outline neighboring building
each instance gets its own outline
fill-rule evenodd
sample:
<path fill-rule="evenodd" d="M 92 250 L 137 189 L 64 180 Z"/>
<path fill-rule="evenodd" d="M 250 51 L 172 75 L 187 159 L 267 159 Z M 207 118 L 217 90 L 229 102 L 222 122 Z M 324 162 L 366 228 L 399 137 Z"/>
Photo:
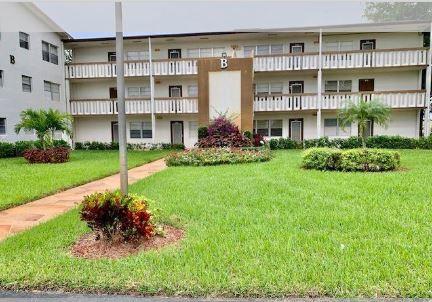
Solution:
<path fill-rule="evenodd" d="M 19 115 L 22 110 L 30 108 L 53 108 L 63 111 L 67 110 L 65 95 L 64 60 L 62 39 L 70 37 L 33 4 L 29 3 L 2 2 L 0 8 L 0 141 L 30 140 L 35 138 L 34 133 L 21 132 L 18 136 L 13 129 L 20 119 Z"/>
<path fill-rule="evenodd" d="M 423 23 L 344 26 L 323 28 L 320 54 L 320 28 L 306 28 L 266 32 L 206 33 L 151 36 L 153 75 L 154 73 L 155 133 L 152 133 L 149 49 L 147 36 L 125 38 L 125 86 L 128 142 L 183 142 L 190 148 L 197 140 L 198 125 L 205 125 L 218 112 L 228 112 L 237 116 L 236 120 L 243 131 L 252 130 L 268 137 L 289 137 L 296 140 L 315 138 L 319 136 L 340 137 L 359 135 L 356 124 L 343 130 L 338 124 L 336 117 L 345 100 L 378 99 L 393 108 L 388 129 L 370 123 L 369 129 L 370 135 L 398 135 L 416 137 L 422 135 L 426 102 L 426 72 L 429 50 L 425 48 L 430 24 Z M 76 39 L 65 41 L 65 48 L 73 50 L 73 63 L 66 65 L 66 76 L 70 90 L 70 111 L 74 117 L 74 141 L 114 141 L 118 140 L 116 112 L 115 38 L 92 39 Z M 389 28 L 396 30 L 400 28 L 411 32 L 386 32 Z M 227 61 L 219 60 L 227 54 Z M 317 79 L 322 75 L 321 85 Z"/>

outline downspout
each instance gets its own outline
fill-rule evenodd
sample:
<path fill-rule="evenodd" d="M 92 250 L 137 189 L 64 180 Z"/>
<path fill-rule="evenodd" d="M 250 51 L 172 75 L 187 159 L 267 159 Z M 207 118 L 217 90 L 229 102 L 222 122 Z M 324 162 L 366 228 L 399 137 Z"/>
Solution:
<path fill-rule="evenodd" d="M 154 82 L 153 71 L 152 52 L 152 48 L 151 39 L 149 36 L 148 40 L 149 58 L 149 70 L 150 88 L 151 108 L 151 112 L 152 132 L 152 143 L 154 144 L 156 141 L 156 127 L 155 122 L 156 124 L 155 115 L 155 109 L 154 88 Z"/>
<path fill-rule="evenodd" d="M 318 66 L 317 87 L 317 138 L 321 138 L 321 115 L 322 89 L 322 30 L 320 27 L 319 36 L 319 47 Z"/>

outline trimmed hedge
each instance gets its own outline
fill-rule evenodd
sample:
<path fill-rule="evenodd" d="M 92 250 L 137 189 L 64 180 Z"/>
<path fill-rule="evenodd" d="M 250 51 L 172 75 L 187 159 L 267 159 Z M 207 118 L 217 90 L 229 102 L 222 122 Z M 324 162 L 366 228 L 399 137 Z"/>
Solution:
<path fill-rule="evenodd" d="M 332 148 L 312 148 L 305 150 L 302 156 L 302 167 L 307 169 L 326 170 L 351 171 L 376 172 L 394 170 L 400 166 L 400 154 L 395 151 L 391 151 L 375 149 L 354 149 L 344 150 Z"/>
<path fill-rule="evenodd" d="M 181 152 L 172 153 L 165 158 L 165 161 L 168 166 L 204 166 L 226 164 L 232 164 L 256 162 L 263 162 L 271 159 L 271 151 L 267 148 L 249 148 L 245 149 L 231 148 L 195 148 L 197 149 L 192 149 Z"/>
<path fill-rule="evenodd" d="M 268 142 L 271 149 L 306 149 L 316 147 L 321 147 L 345 149 L 353 149 L 362 147 L 360 138 L 354 136 L 344 139 L 340 138 L 330 139 L 327 136 L 319 139 L 313 139 L 305 140 L 302 142 L 297 142 L 287 138 L 272 139 Z M 410 138 L 399 136 L 373 136 L 366 139 L 366 146 L 369 148 L 394 149 L 432 149 L 432 136 L 417 138 Z"/>
<path fill-rule="evenodd" d="M 31 149 L 42 149 L 42 144 L 38 141 L 18 141 L 14 143 L 4 142 L 0 142 L 0 158 L 4 158 L 17 157 L 23 156 L 24 152 Z M 56 148 L 61 147 L 70 149 L 70 145 L 66 141 L 62 140 L 53 140 L 53 147 Z"/>
<path fill-rule="evenodd" d="M 112 142 L 108 143 L 93 141 L 88 141 L 86 142 L 76 142 L 74 150 L 119 150 L 119 142 Z M 134 144 L 128 143 L 126 147 L 130 150 L 150 150 L 159 149 L 180 150 L 184 150 L 185 146 L 182 144 L 161 143 L 155 144 L 150 143 Z"/>

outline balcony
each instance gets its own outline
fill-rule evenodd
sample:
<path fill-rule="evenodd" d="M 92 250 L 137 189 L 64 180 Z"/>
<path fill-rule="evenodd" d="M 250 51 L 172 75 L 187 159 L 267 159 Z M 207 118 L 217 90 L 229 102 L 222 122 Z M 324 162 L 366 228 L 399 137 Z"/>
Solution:
<path fill-rule="evenodd" d="M 77 63 L 67 64 L 65 67 L 65 75 L 66 79 L 76 79 L 99 78 L 113 78 L 117 75 L 115 62 L 96 62 L 94 63 Z M 157 76 L 180 75 L 188 75 L 197 74 L 197 59 L 171 59 L 167 60 L 153 60 L 153 74 Z M 150 66 L 149 61 L 125 61 L 124 74 L 127 77 L 149 76 L 150 72 Z"/>
<path fill-rule="evenodd" d="M 362 99 L 367 101 L 372 99 L 380 101 L 392 108 L 421 108 L 426 106 L 426 92 L 422 90 L 403 90 L 399 91 L 388 91 L 340 93 L 322 93 L 321 109 L 340 109 L 344 107 L 348 100 L 357 103 Z M 254 103 L 254 111 L 259 112 L 288 111 L 309 110 L 318 108 L 318 98 L 317 94 L 278 94 L 280 95 L 255 96 Z"/>
<path fill-rule="evenodd" d="M 70 100 L 70 113 L 75 116 L 88 115 L 110 115 L 118 113 L 118 107 L 117 100 L 113 99 L 82 99 L 78 100 Z M 191 98 L 155 98 L 155 113 L 160 114 L 173 114 L 196 113 L 198 112 L 198 102 L 197 98 Z M 132 98 L 127 98 L 125 104 L 126 114 L 151 114 L 151 103 L 150 99 Z"/>

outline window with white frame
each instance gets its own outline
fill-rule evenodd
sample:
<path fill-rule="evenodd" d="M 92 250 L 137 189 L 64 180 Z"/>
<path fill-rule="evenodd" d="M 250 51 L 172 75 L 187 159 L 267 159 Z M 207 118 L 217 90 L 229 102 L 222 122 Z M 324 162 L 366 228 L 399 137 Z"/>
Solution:
<path fill-rule="evenodd" d="M 194 48 L 192 49 L 187 49 L 187 56 L 190 58 L 198 58 L 199 56 L 199 48 Z"/>
<path fill-rule="evenodd" d="M 270 46 L 270 50 L 271 54 L 283 54 L 283 44 L 271 44 Z"/>
<path fill-rule="evenodd" d="M 352 90 L 352 81 L 350 80 L 328 80 L 330 81 L 325 81 L 325 92 L 351 92 Z"/>
<path fill-rule="evenodd" d="M 270 83 L 270 93 L 273 94 L 282 94 L 283 90 L 283 83 L 281 82 L 274 82 Z"/>
<path fill-rule="evenodd" d="M 128 87 L 127 89 L 128 97 L 145 97 L 150 96 L 150 86 L 143 86 L 141 87 Z"/>
<path fill-rule="evenodd" d="M 275 137 L 282 136 L 283 121 L 280 119 L 277 120 L 255 120 L 254 123 L 254 133 L 256 133 L 260 134 L 264 136 L 270 136 Z"/>
<path fill-rule="evenodd" d="M 269 94 L 269 83 L 257 83 L 255 86 L 256 90 L 256 94 L 260 95 L 261 94 Z"/>
<path fill-rule="evenodd" d="M 23 92 L 31 92 L 32 90 L 32 78 L 28 76 L 22 75 L 22 88 Z"/>
<path fill-rule="evenodd" d="M 42 59 L 45 61 L 50 62 L 54 64 L 58 64 L 58 47 L 54 45 L 44 41 L 42 41 Z"/>
<path fill-rule="evenodd" d="M 243 47 L 244 57 L 250 57 L 254 55 L 255 54 L 255 50 L 256 46 L 245 46 Z"/>
<path fill-rule="evenodd" d="M 222 55 L 225 51 L 225 47 L 216 47 L 212 48 L 199 48 L 187 49 L 187 56 L 190 58 L 209 57 L 221 57 Z"/>
<path fill-rule="evenodd" d="M 147 51 L 128 51 L 126 54 L 126 60 L 129 61 L 137 61 L 148 60 L 149 58 L 149 52 Z"/>
<path fill-rule="evenodd" d="M 199 56 L 202 57 L 212 57 L 212 48 L 200 48 L 199 51 Z"/>
<path fill-rule="evenodd" d="M 189 137 L 192 138 L 197 138 L 198 136 L 198 122 L 196 121 L 189 121 Z"/>
<path fill-rule="evenodd" d="M 59 101 L 60 99 L 60 85 L 58 84 L 47 81 L 44 81 L 44 93 L 46 98 L 55 101 Z"/>
<path fill-rule="evenodd" d="M 270 45 L 257 45 L 256 48 L 256 55 L 269 55 L 270 53 Z"/>
<path fill-rule="evenodd" d="M 29 49 L 29 34 L 23 32 L 19 32 L 19 44 L 21 48 Z"/>
<path fill-rule="evenodd" d="M 0 118 L 0 135 L 5 135 L 6 133 L 6 118 Z"/>
<path fill-rule="evenodd" d="M 338 41 L 334 42 L 329 42 L 325 43 L 325 47 L 326 51 L 349 51 L 353 50 L 353 41 Z"/>
<path fill-rule="evenodd" d="M 324 135 L 329 137 L 340 136 L 350 136 L 351 132 L 351 125 L 347 125 L 346 127 L 342 128 L 339 124 L 339 122 L 337 118 L 326 118 L 328 119 L 324 119 Z"/>
<path fill-rule="evenodd" d="M 283 83 L 281 82 L 272 82 L 270 83 L 258 83 L 255 85 L 256 93 L 257 94 L 282 94 L 283 90 Z"/>
<path fill-rule="evenodd" d="M 191 97 L 197 97 L 198 95 L 198 86 L 196 85 L 188 85 L 187 90 L 188 92 L 188 96 Z"/>
<path fill-rule="evenodd" d="M 213 50 L 213 57 L 220 57 L 224 54 L 222 53 L 225 53 L 225 47 L 214 47 Z"/>
<path fill-rule="evenodd" d="M 134 138 L 138 139 L 143 138 L 152 138 L 152 127 L 151 122 L 131 122 L 130 125 L 130 138 Z"/>
<path fill-rule="evenodd" d="M 2 70 L 0 70 L 0 87 L 3 87 L 4 83 L 4 71 Z"/>

